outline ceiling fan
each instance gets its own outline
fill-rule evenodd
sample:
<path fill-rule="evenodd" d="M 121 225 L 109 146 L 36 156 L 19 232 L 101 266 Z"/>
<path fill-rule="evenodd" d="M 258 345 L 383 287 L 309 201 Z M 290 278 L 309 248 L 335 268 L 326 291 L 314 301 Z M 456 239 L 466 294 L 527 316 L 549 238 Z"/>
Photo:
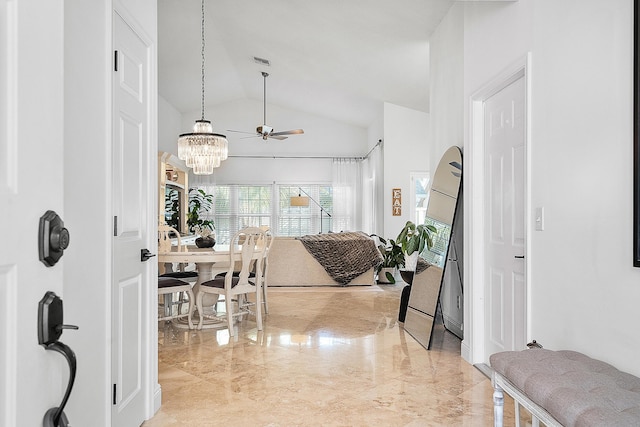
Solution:
<path fill-rule="evenodd" d="M 256 133 L 247 132 L 232 130 L 228 130 L 229 132 L 233 132 L 249 134 L 254 135 L 251 137 L 261 137 L 263 140 L 267 140 L 269 138 L 280 140 L 287 139 L 287 135 L 291 135 L 302 134 L 304 133 L 303 129 L 298 129 L 276 132 L 274 132 L 274 129 L 266 124 L 266 78 L 270 75 L 265 72 L 261 72 L 264 80 L 263 107 L 264 116 L 263 117 L 263 125 L 256 127 Z"/>

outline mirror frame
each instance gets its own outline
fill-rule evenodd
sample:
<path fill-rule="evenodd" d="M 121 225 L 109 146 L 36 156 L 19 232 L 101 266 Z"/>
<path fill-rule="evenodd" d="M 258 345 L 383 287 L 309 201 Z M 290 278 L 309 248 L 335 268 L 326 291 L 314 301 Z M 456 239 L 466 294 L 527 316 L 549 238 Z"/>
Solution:
<path fill-rule="evenodd" d="M 450 165 L 460 169 L 460 173 L 455 190 L 455 199 L 451 213 L 450 224 L 444 223 L 450 227 L 449 235 L 447 239 L 442 266 L 434 264 L 419 274 L 414 274 L 409 295 L 406 314 L 403 329 L 429 351 L 433 336 L 433 332 L 447 267 L 453 232 L 456 224 L 456 220 L 462 220 L 457 215 L 462 187 L 462 152 L 459 146 L 451 146 L 442 156 L 435 171 L 430 191 L 429 204 L 426 211 L 429 218 L 431 204 L 434 200 L 433 196 L 434 187 L 436 192 L 453 198 L 453 188 L 451 194 L 438 191 L 441 186 L 434 186 L 440 171 L 444 172 L 443 168 Z M 450 160 L 453 152 L 459 161 L 459 165 L 455 165 Z"/>

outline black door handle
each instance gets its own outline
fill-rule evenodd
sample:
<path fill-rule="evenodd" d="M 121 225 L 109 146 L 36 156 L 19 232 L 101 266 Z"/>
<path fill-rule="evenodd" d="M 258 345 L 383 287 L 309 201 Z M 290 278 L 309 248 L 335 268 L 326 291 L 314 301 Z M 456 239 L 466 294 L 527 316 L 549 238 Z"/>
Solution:
<path fill-rule="evenodd" d="M 141 262 L 144 262 L 153 257 L 157 255 L 151 253 L 148 249 L 144 248 L 146 249 L 141 249 Z"/>
<path fill-rule="evenodd" d="M 515 257 L 514 255 L 514 258 L 519 259 L 523 259 L 525 258 L 524 255 L 520 256 L 516 255 Z"/>

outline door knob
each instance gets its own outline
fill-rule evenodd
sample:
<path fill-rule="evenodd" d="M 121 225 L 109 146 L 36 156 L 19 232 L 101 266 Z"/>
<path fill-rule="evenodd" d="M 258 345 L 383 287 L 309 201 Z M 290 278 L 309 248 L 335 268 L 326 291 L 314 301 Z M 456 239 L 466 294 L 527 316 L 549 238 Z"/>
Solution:
<path fill-rule="evenodd" d="M 151 253 L 148 249 L 144 248 L 146 249 L 141 249 L 141 262 L 144 262 L 153 257 L 157 255 Z"/>

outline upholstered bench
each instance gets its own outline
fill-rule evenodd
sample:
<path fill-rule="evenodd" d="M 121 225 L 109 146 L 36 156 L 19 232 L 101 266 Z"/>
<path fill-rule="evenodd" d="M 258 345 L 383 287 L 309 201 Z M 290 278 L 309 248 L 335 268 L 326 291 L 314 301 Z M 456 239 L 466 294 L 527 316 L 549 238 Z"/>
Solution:
<path fill-rule="evenodd" d="M 526 350 L 495 353 L 489 358 L 493 372 L 492 383 L 494 387 L 494 426 L 502 426 L 503 416 L 503 391 L 508 393 L 516 401 L 516 425 L 519 426 L 519 405 L 524 406 L 533 416 L 533 425 L 536 426 L 540 420 L 547 426 L 640 426 L 640 379 L 630 374 L 621 371 L 608 364 L 574 351 L 555 351 L 539 348 L 534 348 Z"/>

